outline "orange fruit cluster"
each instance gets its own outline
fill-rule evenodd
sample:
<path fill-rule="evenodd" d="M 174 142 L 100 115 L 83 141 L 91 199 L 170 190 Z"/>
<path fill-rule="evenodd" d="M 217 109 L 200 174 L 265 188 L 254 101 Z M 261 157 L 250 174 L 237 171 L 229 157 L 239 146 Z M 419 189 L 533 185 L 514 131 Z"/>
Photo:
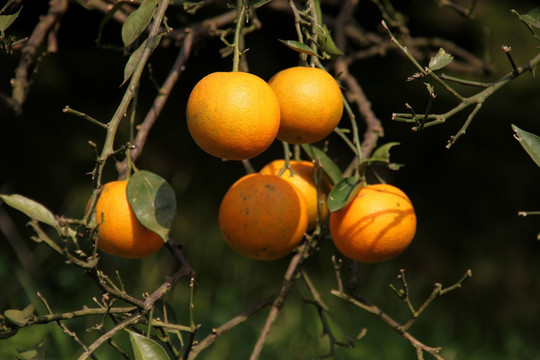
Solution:
<path fill-rule="evenodd" d="M 307 67 L 293 67 L 277 73 L 268 83 L 254 75 L 241 72 L 213 73 L 200 80 L 193 89 L 188 100 L 186 114 L 188 128 L 192 137 L 201 149 L 216 157 L 231 160 L 241 160 L 253 158 L 267 149 L 275 139 L 296 144 L 312 143 L 323 139 L 331 133 L 340 121 L 343 111 L 342 93 L 336 81 L 324 70 Z M 285 160 L 277 160 L 262 168 L 260 173 L 244 176 L 231 186 L 222 201 L 219 213 L 219 224 L 224 237 L 231 247 L 239 253 L 254 259 L 271 260 L 286 256 L 301 241 L 305 232 L 315 229 L 317 221 L 323 221 L 329 216 L 325 200 L 331 186 L 327 178 L 316 186 L 313 163 L 305 161 L 291 161 L 288 169 L 282 172 Z"/>
<path fill-rule="evenodd" d="M 224 195 L 219 209 L 218 222 L 224 238 L 233 250 L 249 258 L 260 260 L 274 260 L 286 256 L 301 242 L 306 232 L 314 230 L 329 217 L 330 234 L 337 249 L 346 256 L 356 261 L 371 263 L 389 260 L 399 255 L 409 246 L 416 232 L 416 216 L 410 200 L 401 190 L 391 185 L 381 184 L 364 186 L 346 207 L 330 214 L 325 201 L 332 188 L 330 180 L 310 161 L 276 160 L 264 166 L 259 173 L 246 175 L 235 182 Z M 279 72 L 267 82 L 252 74 L 240 72 L 224 72 L 212 73 L 198 82 L 190 94 L 187 106 L 187 124 L 194 141 L 207 153 L 223 159 L 240 160 L 252 158 L 266 150 L 276 138 L 289 143 L 301 144 L 319 141 L 329 135 L 340 121 L 343 109 L 342 94 L 336 81 L 322 69 L 303 67 L 293 67 Z M 96 204 L 96 221 L 98 225 L 98 248 L 107 253 L 123 257 L 138 258 L 151 255 L 162 247 L 164 242 L 160 236 L 145 227 L 139 222 L 129 204 L 126 193 L 127 181 L 114 181 L 105 185 Z"/>
<path fill-rule="evenodd" d="M 311 143 L 321 140 L 330 134 L 338 124 L 343 112 L 343 102 L 341 90 L 334 78 L 325 71 L 317 68 L 303 67 L 294 67 L 278 72 L 268 83 L 255 75 L 243 72 L 218 72 L 209 74 L 197 83 L 189 96 L 186 112 L 187 123 L 190 134 L 199 147 L 208 153 L 219 158 L 231 160 L 240 160 L 249 159 L 259 155 L 269 147 L 275 139 L 297 144 Z"/>
<path fill-rule="evenodd" d="M 219 226 L 226 241 L 235 251 L 249 258 L 260 260 L 273 260 L 281 258 L 290 253 L 301 241 L 306 232 L 314 229 L 319 218 L 323 222 L 328 216 L 328 211 L 325 200 L 331 186 L 329 180 L 325 179 L 320 185 L 316 185 L 314 178 L 314 164 L 307 161 L 291 161 L 288 169 L 278 176 L 285 164 L 285 160 L 276 160 L 263 167 L 259 173 L 246 175 L 233 184 L 225 195 L 220 206 L 219 215 Z"/>

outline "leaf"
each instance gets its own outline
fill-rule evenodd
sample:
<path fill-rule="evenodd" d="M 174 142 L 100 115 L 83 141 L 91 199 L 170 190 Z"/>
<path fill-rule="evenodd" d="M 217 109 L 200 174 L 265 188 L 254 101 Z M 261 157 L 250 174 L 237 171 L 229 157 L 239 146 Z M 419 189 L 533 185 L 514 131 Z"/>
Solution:
<path fill-rule="evenodd" d="M 318 28 L 319 43 L 324 52 L 328 54 L 332 57 L 340 56 L 344 54 L 337 46 L 331 36 L 330 32 L 325 24 L 323 23 L 322 28 Z"/>
<path fill-rule="evenodd" d="M 400 144 L 397 142 L 391 142 L 386 144 L 385 144 L 376 149 L 370 158 L 362 161 L 359 165 L 359 169 L 365 171 L 366 168 L 371 165 L 381 165 L 386 167 L 392 170 L 398 170 L 404 165 L 390 162 L 390 149 L 395 146 Z"/>
<path fill-rule="evenodd" d="M 126 192 L 130 204 L 138 220 L 147 228 L 158 234 L 166 241 L 168 237 L 172 223 L 176 214 L 176 197 L 173 189 L 162 177 L 148 171 L 141 170 L 134 173 L 129 180 Z"/>
<path fill-rule="evenodd" d="M 535 27 L 540 28 L 540 7 L 538 7 L 521 16 L 521 19 L 530 25 Z"/>
<path fill-rule="evenodd" d="M 435 56 L 430 59 L 429 64 L 428 66 L 431 71 L 435 71 L 443 68 L 449 64 L 453 59 L 453 56 L 445 52 L 444 49 L 440 48 L 438 52 Z"/>
<path fill-rule="evenodd" d="M 538 166 L 540 166 L 540 137 L 532 133 L 523 130 L 519 128 L 515 125 L 511 125 L 516 134 L 514 136 L 521 144 L 524 149 Z"/>
<path fill-rule="evenodd" d="M 309 55 L 313 55 L 319 57 L 320 57 L 312 48 L 298 41 L 292 40 L 283 40 L 279 39 L 279 41 L 291 49 L 301 53 L 304 53 Z"/>
<path fill-rule="evenodd" d="M 122 38 L 123 42 L 126 47 L 133 43 L 146 28 L 149 24 L 157 8 L 158 0 L 151 0 L 147 1 L 144 1 L 139 8 L 130 14 L 122 26 L 121 33 Z"/>
<path fill-rule="evenodd" d="M 359 191 L 363 186 L 364 182 L 359 179 L 352 177 L 342 179 L 338 184 L 337 183 L 331 191 L 328 196 L 327 203 L 328 208 L 331 212 L 335 212 L 343 208 L 351 202 Z"/>
<path fill-rule="evenodd" d="M 324 151 L 319 149 L 316 147 L 309 144 L 303 144 L 301 145 L 304 150 L 312 160 L 317 160 L 321 162 L 323 171 L 326 173 L 334 185 L 342 180 L 342 175 L 341 171 L 337 165 L 330 159 Z"/>
<path fill-rule="evenodd" d="M 383 145 L 376 149 L 373 153 L 370 159 L 372 161 L 390 162 L 390 150 L 391 148 L 400 144 L 399 142 L 391 142 Z"/>
<path fill-rule="evenodd" d="M 7 29 L 16 20 L 19 15 L 22 8 L 22 5 L 15 13 L 7 15 L 0 15 L 0 35 L 4 33 Z"/>
<path fill-rule="evenodd" d="M 9 309 L 4 312 L 4 315 L 9 321 L 17 326 L 21 327 L 25 326 L 28 322 L 34 315 L 35 304 L 32 303 L 22 310 L 13 309 Z"/>
<path fill-rule="evenodd" d="M 39 203 L 35 201 L 18 194 L 14 194 L 12 195 L 0 195 L 0 198 L 8 205 L 22 212 L 26 215 L 32 219 L 46 224 L 55 227 L 57 224 L 54 215 L 45 207 Z"/>
<path fill-rule="evenodd" d="M 144 49 L 147 47 L 148 39 L 145 39 L 141 45 L 131 54 L 124 68 L 124 80 L 120 86 L 122 86 L 130 79 L 138 64 L 142 56 Z M 156 48 L 160 41 L 162 35 L 158 35 L 156 39 L 149 45 L 152 51 Z"/>
<path fill-rule="evenodd" d="M 163 347 L 158 343 L 150 338 L 139 334 L 132 331 L 126 330 L 129 334 L 130 339 L 133 351 L 135 356 L 135 360 L 168 360 L 170 359 L 167 353 Z"/>
<path fill-rule="evenodd" d="M 26 360 L 45 360 L 45 340 L 42 340 L 37 344 L 30 348 L 26 349 L 17 349 L 17 353 L 16 355 L 17 359 Z"/>

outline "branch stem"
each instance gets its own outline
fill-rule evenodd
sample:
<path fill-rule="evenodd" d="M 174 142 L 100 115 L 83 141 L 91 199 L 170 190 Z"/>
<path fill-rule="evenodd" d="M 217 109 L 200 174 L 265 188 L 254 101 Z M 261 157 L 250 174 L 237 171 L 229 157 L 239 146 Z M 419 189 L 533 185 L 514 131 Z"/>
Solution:
<path fill-rule="evenodd" d="M 238 2 L 240 6 L 238 12 L 236 21 L 236 25 L 234 35 L 234 44 L 233 63 L 233 67 L 232 71 L 234 72 L 239 71 L 240 59 L 242 52 L 240 48 L 240 39 L 244 21 L 247 9 L 247 5 L 246 5 L 244 0 L 239 0 Z"/>
<path fill-rule="evenodd" d="M 152 52 L 152 45 L 159 34 L 161 23 L 165 15 L 165 12 L 169 4 L 170 0 L 161 0 L 155 14 L 153 22 L 150 29 L 147 45 L 143 51 L 140 59 L 133 73 L 126 91 L 114 115 L 108 124 L 107 133 L 97 166 L 96 179 L 98 187 L 101 185 L 101 178 L 105 164 L 110 155 L 114 153 L 114 141 L 117 130 L 121 121 L 126 115 L 128 107 L 133 98 L 146 64 Z"/>

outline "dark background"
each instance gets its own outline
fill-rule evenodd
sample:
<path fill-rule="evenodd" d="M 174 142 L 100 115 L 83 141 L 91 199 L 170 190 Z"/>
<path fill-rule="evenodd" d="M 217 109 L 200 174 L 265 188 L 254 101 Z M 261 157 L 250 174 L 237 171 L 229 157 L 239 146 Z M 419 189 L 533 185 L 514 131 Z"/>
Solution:
<path fill-rule="evenodd" d="M 418 232 L 410 248 L 396 260 L 374 265 L 358 265 L 358 276 L 363 295 L 401 322 L 408 318 L 406 307 L 390 290 L 388 283 L 399 284 L 396 275 L 405 268 L 415 303 L 418 307 L 437 281 L 448 287 L 471 268 L 474 277 L 458 290 L 436 300 L 411 331 L 421 342 L 442 347 L 446 359 L 540 359 L 538 316 L 540 311 L 539 224 L 537 216 L 518 217 L 518 210 L 540 210 L 539 182 L 540 170 L 513 137 L 511 124 L 540 135 L 540 87 L 536 78 L 526 73 L 489 98 L 467 131 L 450 150 L 445 148 L 448 138 L 459 130 L 468 113 L 459 114 L 443 124 L 415 134 L 408 125 L 391 121 L 391 112 L 405 112 L 405 101 L 422 112 L 428 96 L 422 83 L 405 81 L 416 69 L 396 51 L 354 64 L 350 69 L 368 96 L 386 131 L 379 144 L 396 140 L 402 144 L 392 149 L 392 160 L 407 165 L 397 172 L 383 172 L 386 181 L 403 189 L 411 199 L 418 214 Z M 74 2 L 63 19 L 59 37 L 59 53 L 48 54 L 40 63 L 21 117 L 0 107 L 0 193 L 20 193 L 45 205 L 56 214 L 80 218 L 93 186 L 89 174 L 94 165 L 94 154 L 87 141 L 103 144 L 105 130 L 61 110 L 67 105 L 105 122 L 112 117 L 125 89 L 121 86 L 126 55 L 116 48 L 97 48 L 95 42 L 102 14 L 85 10 Z M 278 290 L 289 258 L 273 262 L 258 262 L 237 256 L 224 242 L 217 227 L 217 209 L 226 189 L 245 172 L 240 162 L 224 162 L 201 151 L 188 135 L 184 113 L 188 94 L 197 81 L 210 72 L 231 70 L 231 58 L 222 59 L 217 51 L 224 45 L 214 38 L 196 46 L 136 166 L 159 174 L 169 181 L 177 193 L 178 212 L 171 235 L 184 245 L 186 257 L 197 273 L 194 320 L 202 325 L 199 337 Z M 93 306 L 92 297 L 101 295 L 91 279 L 43 245 L 32 242 L 25 216 L 5 206 L 0 208 L 0 310 L 23 307 L 35 300 L 39 314 L 47 312 L 35 295 L 38 290 L 57 313 Z M 474 21 L 462 18 L 449 9 L 437 7 L 432 0 L 398 2 L 399 7 L 408 17 L 412 36 L 444 37 L 480 56 L 488 56 L 496 72 L 487 76 L 466 76 L 481 81 L 493 81 L 512 70 L 500 46 L 510 45 L 517 64 L 523 64 L 538 53 L 538 44 L 510 10 L 524 14 L 537 5 L 535 1 L 479 1 Z M 305 266 L 338 322 L 353 337 L 366 326 L 368 335 L 351 349 L 338 348 L 338 359 L 416 359 L 415 349 L 378 319 L 333 297 L 328 291 L 336 287 L 330 257 L 338 254 L 328 238 Z M 306 359 L 324 355 L 328 349 L 315 308 L 302 300 L 310 295 L 302 282 L 298 280 L 269 338 L 262 359 Z M 258 11 L 263 28 L 247 36 L 249 71 L 267 80 L 282 68 L 296 65 L 297 56 L 276 39 L 295 39 L 292 16 L 265 6 Z M 126 288 L 134 295 L 153 290 L 174 267 L 173 259 L 164 249 L 145 260 L 126 260 L 103 255 L 100 266 L 109 271 L 119 270 Z M 47 340 L 47 358 L 72 358 L 78 347 L 52 323 L 21 330 L 17 336 L 0 342 L 0 357 L 13 357 L 16 348 L 31 347 L 42 339 Z M 247 358 L 263 324 L 266 311 L 249 318 L 200 355 L 204 359 Z M 47 1 L 27 3 L 9 33 L 22 37 L 30 34 L 39 16 L 47 11 Z M 188 324 L 189 288 L 184 280 L 166 298 L 181 323 Z M 176 56 L 177 47 L 158 48 L 150 60 L 156 80 L 161 84 Z M 19 54 L 0 54 L 0 92 L 8 94 Z M 355 18 L 367 29 L 376 30 L 381 18 L 374 4 L 362 1 Z M 141 121 L 155 95 L 155 87 L 144 72 L 137 115 Z M 329 154 L 344 169 L 352 155 L 336 135 L 329 136 Z M 82 331 L 100 321 L 93 318 L 65 323 L 89 343 L 97 334 Z M 225 10 L 218 2 L 193 17 L 169 14 L 172 26 Z M 252 162 L 256 169 L 283 154 L 278 142 Z M 112 22 L 105 27 L 104 43 L 120 47 L 120 26 Z M 457 103 L 440 90 L 432 111 L 445 112 Z M 117 136 L 117 146 L 128 140 L 128 125 L 126 121 Z M 111 161 L 104 178 L 111 181 L 117 176 Z M 323 9 L 334 15 L 337 8 L 331 4 Z M 111 357 L 106 347 L 96 354 Z M 457 87 L 468 95 L 474 90 Z M 349 127 L 345 116 L 341 126 Z M 117 340 L 125 342 L 124 333 Z"/>

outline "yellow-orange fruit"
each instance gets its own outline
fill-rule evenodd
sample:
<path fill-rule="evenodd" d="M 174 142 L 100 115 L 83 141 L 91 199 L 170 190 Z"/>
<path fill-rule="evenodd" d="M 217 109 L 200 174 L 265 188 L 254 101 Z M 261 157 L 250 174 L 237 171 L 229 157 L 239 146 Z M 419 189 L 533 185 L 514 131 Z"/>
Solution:
<path fill-rule="evenodd" d="M 281 71 L 274 75 L 268 82 L 276 94 L 280 106 L 281 118 L 280 126 L 277 138 L 288 143 L 299 144 L 311 143 L 321 140 L 331 133 L 340 121 L 343 111 L 343 100 L 341 91 L 335 79 L 325 71 L 317 68 L 305 67 L 293 67 Z"/>
<path fill-rule="evenodd" d="M 318 206 L 320 209 L 320 221 L 325 221 L 329 213 L 326 203 L 326 198 L 331 188 L 331 184 L 328 178 L 323 174 L 321 183 L 319 189 L 319 197 L 317 197 L 317 186 L 314 180 L 314 164 L 309 161 L 298 161 L 292 160 L 288 162 L 290 167 L 293 171 L 293 175 L 288 168 L 282 173 L 281 178 L 289 182 L 298 188 L 306 200 L 308 215 L 308 230 L 313 230 L 316 226 L 318 214 Z M 280 171 L 285 165 L 285 162 L 282 158 L 271 162 L 263 167 L 259 173 L 266 175 L 278 175 Z"/>
<path fill-rule="evenodd" d="M 104 185 L 100 195 L 96 203 L 96 222 L 98 225 L 98 238 L 97 245 L 99 250 L 112 255 L 128 258 L 142 258 L 150 255 L 156 252 L 164 245 L 164 241 L 159 235 L 142 225 L 136 217 L 128 201 L 126 193 L 127 181 L 113 181 Z"/>
<path fill-rule="evenodd" d="M 358 193 L 351 203 L 344 208 L 330 215 L 330 233 L 334 243 L 340 252 L 351 259 L 361 262 L 374 263 L 389 260 L 401 254 L 409 245 L 414 237 L 416 229 L 416 215 L 410 199 L 399 189 L 389 184 L 377 184 L 363 187 Z"/>
<path fill-rule="evenodd" d="M 219 158 L 231 160 L 240 160 L 252 158 L 260 154 L 272 144 L 279 128 L 280 118 L 279 104 L 275 95 L 268 83 L 253 74 L 242 72 L 216 72 L 208 75 L 199 81 L 193 89 L 188 100 L 186 113 L 189 132 L 196 143 L 206 152 Z"/>
<path fill-rule="evenodd" d="M 276 176 L 262 175 L 257 173 L 244 176 L 234 183 L 224 196 L 219 209 L 219 226 L 225 239 L 232 249 L 249 258 L 260 260 L 273 260 L 281 258 L 288 254 L 300 243 L 307 228 L 307 206 L 305 200 L 299 190 L 286 181 Z"/>

